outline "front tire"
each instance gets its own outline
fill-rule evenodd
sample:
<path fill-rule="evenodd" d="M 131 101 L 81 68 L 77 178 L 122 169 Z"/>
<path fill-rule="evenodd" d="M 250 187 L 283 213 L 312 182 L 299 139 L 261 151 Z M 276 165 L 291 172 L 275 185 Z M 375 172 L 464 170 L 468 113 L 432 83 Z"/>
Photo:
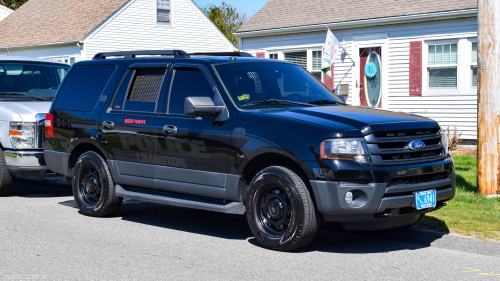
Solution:
<path fill-rule="evenodd" d="M 123 198 L 116 196 L 114 183 L 107 164 L 103 158 L 97 153 L 90 151 L 81 155 L 76 164 L 74 169 L 72 181 L 72 190 L 75 201 L 82 214 L 89 216 L 101 217 L 108 216 L 116 212 L 122 204 Z"/>
<path fill-rule="evenodd" d="M 11 184 L 12 184 L 12 178 L 6 164 L 4 153 L 2 149 L 0 149 L 0 196 L 7 194 L 9 192 Z"/>
<path fill-rule="evenodd" d="M 257 241 L 265 248 L 281 251 L 291 251 L 308 245 L 314 238 L 318 230 L 318 222 L 316 216 L 314 205 L 309 192 L 304 182 L 298 175 L 288 168 L 280 166 L 272 166 L 264 169 L 257 174 L 249 185 L 246 203 L 246 215 L 249 226 Z"/>

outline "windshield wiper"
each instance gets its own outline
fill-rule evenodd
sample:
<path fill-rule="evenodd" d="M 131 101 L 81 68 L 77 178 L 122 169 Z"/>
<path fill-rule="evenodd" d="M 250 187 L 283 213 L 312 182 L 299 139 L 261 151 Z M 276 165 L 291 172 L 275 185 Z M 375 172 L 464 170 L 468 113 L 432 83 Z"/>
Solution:
<path fill-rule="evenodd" d="M 258 101 L 249 103 L 241 106 L 243 109 L 243 107 L 247 107 L 261 105 L 275 104 L 280 105 L 284 105 L 295 104 L 307 106 L 314 106 L 311 104 L 298 102 L 285 100 L 271 99 L 267 99 L 269 100 Z"/>
<path fill-rule="evenodd" d="M 328 99 L 320 99 L 316 100 L 309 101 L 306 103 L 313 104 L 337 104 L 337 103 L 341 104 L 343 103 L 334 100 Z"/>
<path fill-rule="evenodd" d="M 27 96 L 43 100 L 44 101 L 48 100 L 47 99 L 33 95 L 28 94 L 24 93 L 10 92 L 8 93 L 0 93 L 0 96 L 11 95 L 18 95 Z"/>

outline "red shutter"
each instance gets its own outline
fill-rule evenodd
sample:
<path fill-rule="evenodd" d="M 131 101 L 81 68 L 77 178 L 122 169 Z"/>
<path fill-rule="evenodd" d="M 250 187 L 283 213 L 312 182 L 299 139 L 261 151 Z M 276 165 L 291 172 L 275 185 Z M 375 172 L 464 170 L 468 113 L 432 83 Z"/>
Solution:
<path fill-rule="evenodd" d="M 335 86 L 334 83 L 334 65 L 332 65 L 331 68 L 332 77 L 331 78 L 326 75 L 327 74 L 323 73 L 323 82 L 327 87 L 333 91 L 334 91 Z"/>
<path fill-rule="evenodd" d="M 265 58 L 265 52 L 257 52 L 256 55 L 257 58 Z"/>
<path fill-rule="evenodd" d="M 410 44 L 410 50 L 409 73 L 409 95 L 422 95 L 422 41 L 411 41 Z"/>

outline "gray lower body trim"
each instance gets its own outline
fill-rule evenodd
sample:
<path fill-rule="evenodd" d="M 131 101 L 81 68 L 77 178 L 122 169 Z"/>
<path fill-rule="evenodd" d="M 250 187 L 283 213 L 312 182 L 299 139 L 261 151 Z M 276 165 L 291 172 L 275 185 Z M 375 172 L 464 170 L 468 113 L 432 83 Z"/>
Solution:
<path fill-rule="evenodd" d="M 210 172 L 204 171 L 143 164 L 112 160 L 108 160 L 108 165 L 110 168 L 114 181 L 118 184 L 151 189 L 155 190 L 187 194 L 192 195 L 223 200 L 236 201 L 241 201 L 240 180 L 242 176 Z"/>
<path fill-rule="evenodd" d="M 45 161 L 50 169 L 51 170 L 57 173 L 67 176 L 69 176 L 69 169 L 68 171 L 69 163 L 70 153 L 59 152 L 46 150 L 45 149 L 44 154 Z"/>
<path fill-rule="evenodd" d="M 189 208 L 198 209 L 217 212 L 235 214 L 244 214 L 245 209 L 243 202 L 233 202 L 226 204 L 216 204 L 185 199 L 176 198 L 165 196 L 154 195 L 135 192 L 125 190 L 124 188 L 117 184 L 115 187 L 116 189 L 116 195 L 120 197 L 130 198 L 140 200 L 162 204 L 175 206 Z"/>

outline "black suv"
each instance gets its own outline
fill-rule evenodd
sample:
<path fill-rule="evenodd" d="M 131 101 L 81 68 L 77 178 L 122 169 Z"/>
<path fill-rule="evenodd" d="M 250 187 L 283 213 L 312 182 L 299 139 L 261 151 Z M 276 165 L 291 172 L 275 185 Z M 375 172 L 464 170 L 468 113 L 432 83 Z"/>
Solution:
<path fill-rule="evenodd" d="M 313 76 L 297 65 L 283 61 L 256 58 L 244 53 L 187 54 L 181 50 L 98 53 L 93 60 L 76 63 L 70 70 L 58 92 L 45 123 L 45 159 L 51 170 L 67 176 L 72 183 L 74 197 L 81 213 L 91 216 L 105 216 L 116 212 L 125 197 L 183 207 L 235 214 L 246 214 L 251 231 L 263 247 L 284 251 L 294 250 L 311 242 L 315 236 L 320 222 L 342 222 L 345 229 L 358 230 L 386 229 L 414 224 L 426 213 L 440 208 L 455 195 L 455 176 L 453 160 L 447 150 L 447 143 L 437 122 L 423 117 L 368 108 L 348 106 Z"/>

